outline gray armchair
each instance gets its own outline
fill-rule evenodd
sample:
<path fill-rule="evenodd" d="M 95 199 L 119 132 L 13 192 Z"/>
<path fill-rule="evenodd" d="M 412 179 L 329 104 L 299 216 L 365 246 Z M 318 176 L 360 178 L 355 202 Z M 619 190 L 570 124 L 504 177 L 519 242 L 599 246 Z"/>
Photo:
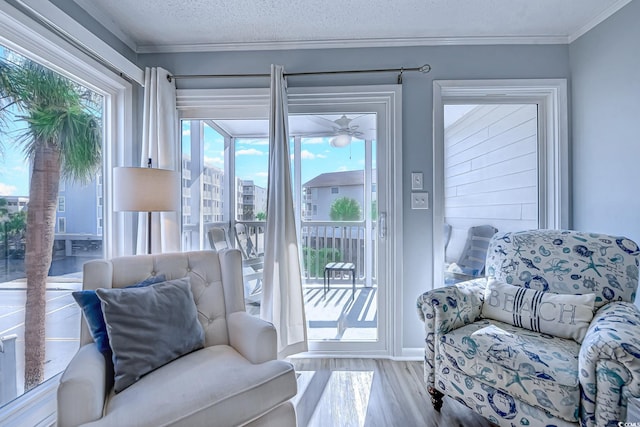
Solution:
<path fill-rule="evenodd" d="M 132 385 L 115 394 L 113 388 L 113 366 L 110 358 L 99 352 L 84 321 L 81 330 L 81 347 L 62 376 L 58 391 L 58 427 L 79 426 L 266 426 L 296 426 L 296 415 L 290 399 L 296 394 L 297 384 L 294 369 L 290 363 L 276 359 L 276 331 L 271 324 L 249 315 L 245 311 L 241 262 L 242 258 L 239 250 L 231 249 L 218 252 L 208 251 L 135 256 L 87 262 L 84 267 L 83 289 L 120 288 L 163 273 L 167 280 L 189 277 L 198 319 L 204 332 L 204 347 L 176 359 L 143 376 Z"/>

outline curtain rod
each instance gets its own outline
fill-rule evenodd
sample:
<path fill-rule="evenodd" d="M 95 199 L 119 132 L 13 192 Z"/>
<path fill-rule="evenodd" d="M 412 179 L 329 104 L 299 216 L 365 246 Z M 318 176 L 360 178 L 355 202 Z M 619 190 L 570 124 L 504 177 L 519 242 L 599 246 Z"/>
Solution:
<path fill-rule="evenodd" d="M 428 63 L 420 67 L 377 69 L 349 70 L 331 71 L 320 71 L 302 72 L 284 73 L 284 76 L 296 76 L 319 75 L 344 74 L 371 73 L 398 72 L 398 83 L 402 83 L 402 76 L 404 72 L 409 72 L 418 71 L 423 73 L 427 73 L 431 71 L 431 67 Z M 258 74 L 205 74 L 183 75 L 166 75 L 170 83 L 173 79 L 191 79 L 214 78 L 235 78 L 254 77 L 252 78 L 270 77 L 270 74 L 256 73 Z"/>

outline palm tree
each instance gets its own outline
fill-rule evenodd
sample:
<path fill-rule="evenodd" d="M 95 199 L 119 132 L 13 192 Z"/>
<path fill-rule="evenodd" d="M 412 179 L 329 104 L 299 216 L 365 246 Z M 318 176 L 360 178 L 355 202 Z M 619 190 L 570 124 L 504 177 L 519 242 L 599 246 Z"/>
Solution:
<path fill-rule="evenodd" d="M 21 146 L 25 155 L 31 162 L 31 174 L 27 215 L 25 267 L 27 279 L 25 318 L 25 391 L 29 390 L 42 382 L 44 378 L 46 291 L 46 282 L 52 259 L 58 189 L 61 177 L 85 182 L 95 175 L 100 164 L 102 139 L 100 119 L 94 113 L 101 108 L 96 94 L 74 83 L 68 79 L 30 60 L 11 55 L 11 60 L 0 56 L 0 131 L 6 132 L 10 130 L 8 125 L 23 120 L 27 126 L 16 131 L 15 142 Z"/>

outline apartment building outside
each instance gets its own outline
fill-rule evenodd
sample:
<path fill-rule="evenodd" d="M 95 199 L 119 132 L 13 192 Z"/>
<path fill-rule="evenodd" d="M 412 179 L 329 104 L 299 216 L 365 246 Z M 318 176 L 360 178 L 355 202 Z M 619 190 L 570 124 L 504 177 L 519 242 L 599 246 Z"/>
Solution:
<path fill-rule="evenodd" d="M 322 173 L 303 184 L 302 195 L 303 199 L 302 212 L 303 221 L 329 221 L 332 204 L 338 199 L 343 197 L 354 199 L 359 205 L 362 212 L 365 212 L 364 205 L 364 170 L 355 170 L 351 171 L 346 171 Z M 372 174 L 372 200 L 375 200 L 376 185 L 375 170 Z"/>

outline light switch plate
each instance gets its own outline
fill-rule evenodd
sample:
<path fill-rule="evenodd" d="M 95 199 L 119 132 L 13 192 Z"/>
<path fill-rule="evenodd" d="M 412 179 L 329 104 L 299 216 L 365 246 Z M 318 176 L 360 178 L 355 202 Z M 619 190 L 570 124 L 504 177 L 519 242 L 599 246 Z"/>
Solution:
<path fill-rule="evenodd" d="M 423 180 L 423 173 L 421 172 L 412 172 L 411 175 L 411 186 L 412 190 L 422 190 L 424 185 Z"/>
<path fill-rule="evenodd" d="M 429 209 L 429 192 L 411 192 L 411 209 Z"/>

